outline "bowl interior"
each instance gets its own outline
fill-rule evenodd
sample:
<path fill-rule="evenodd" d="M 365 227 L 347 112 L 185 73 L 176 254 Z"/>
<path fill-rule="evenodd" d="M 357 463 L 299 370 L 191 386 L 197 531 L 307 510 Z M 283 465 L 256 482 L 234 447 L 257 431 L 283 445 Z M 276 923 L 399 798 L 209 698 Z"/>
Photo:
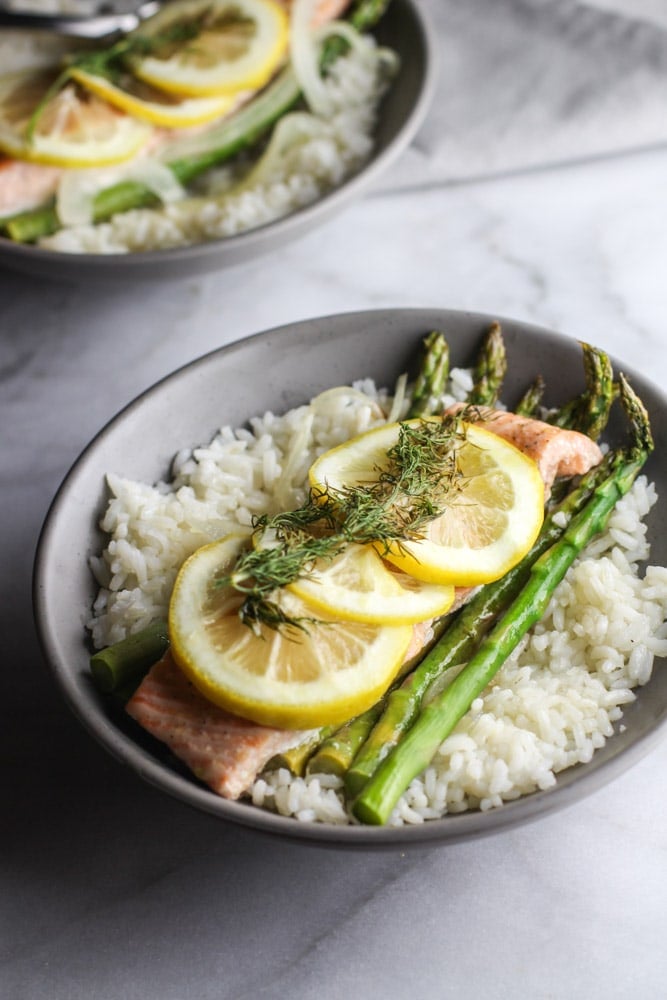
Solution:
<path fill-rule="evenodd" d="M 90 683 L 85 627 L 96 589 L 87 561 L 104 546 L 97 524 L 106 503 L 105 474 L 110 472 L 150 482 L 168 476 L 171 459 L 178 449 L 208 441 L 222 424 L 241 425 L 252 416 L 265 411 L 283 412 L 326 388 L 371 375 L 378 385 L 392 386 L 400 373 L 412 369 L 421 338 L 433 328 L 446 332 L 454 365 L 469 365 L 491 317 L 440 310 L 403 310 L 345 314 L 301 322 L 257 335 L 207 355 L 168 377 L 129 405 L 95 439 L 70 471 L 52 505 L 40 539 L 35 570 L 35 614 L 44 653 L 68 702 L 81 721 L 108 750 L 164 791 L 214 815 L 292 838 L 346 845 L 390 846 L 452 840 L 483 834 L 532 819 L 576 800 L 613 777 L 643 755 L 657 738 L 667 715 L 667 672 L 659 669 L 624 715 L 624 731 L 618 733 L 587 763 L 562 772 L 554 789 L 529 795 L 492 812 L 460 814 L 410 828 L 333 827 L 303 824 L 220 798 L 197 783 L 161 748 L 101 700 Z M 547 377 L 547 405 L 561 403 L 584 388 L 580 346 L 570 339 L 524 323 L 501 319 L 510 359 L 504 399 L 511 406 L 539 371 Z M 666 399 L 658 389 L 615 362 L 615 370 L 624 370 L 648 407 L 656 437 L 656 450 L 646 468 L 661 494 L 667 489 L 667 471 L 661 458 L 667 413 Z M 667 542 L 655 511 L 650 520 L 651 563 L 667 564 Z M 624 429 L 617 415 L 610 421 L 609 439 L 617 438 Z"/>
<path fill-rule="evenodd" d="M 401 59 L 399 72 L 383 101 L 371 158 L 361 171 L 317 202 L 275 222 L 236 236 L 186 247 L 112 256 L 62 253 L 34 246 L 22 246 L 0 237 L 0 263 L 21 271 L 53 278 L 91 278 L 103 280 L 122 280 L 171 277 L 215 270 L 240 263 L 277 248 L 318 226 L 353 198 L 361 194 L 410 142 L 426 113 L 435 82 L 434 55 L 423 13 L 413 0 L 394 0 L 377 30 L 378 41 L 396 51 Z"/>

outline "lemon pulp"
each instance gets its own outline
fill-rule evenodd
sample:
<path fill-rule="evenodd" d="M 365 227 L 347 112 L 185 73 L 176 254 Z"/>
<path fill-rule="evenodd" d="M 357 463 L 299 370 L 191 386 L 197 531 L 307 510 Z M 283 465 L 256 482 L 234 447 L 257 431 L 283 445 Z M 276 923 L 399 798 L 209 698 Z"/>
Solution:
<path fill-rule="evenodd" d="M 234 535 L 200 548 L 183 565 L 177 577 L 169 607 L 169 630 L 174 660 L 195 686 L 211 701 L 233 713 L 262 724 L 285 728 L 300 729 L 343 722 L 374 704 L 390 684 L 400 667 L 413 635 L 411 626 L 345 622 L 317 612 L 295 594 L 284 589 L 275 595 L 284 613 L 300 621 L 302 627 L 272 629 L 260 624 L 256 632 L 242 622 L 237 612 L 242 597 L 230 588 L 215 583 L 227 573 L 248 539 Z"/>
<path fill-rule="evenodd" d="M 465 440 L 457 450 L 456 459 L 461 484 L 443 504 L 443 513 L 431 521 L 419 540 L 403 539 L 382 550 L 383 557 L 405 572 L 426 582 L 472 586 L 498 579 L 526 554 L 540 531 L 544 513 L 544 487 L 536 464 L 511 444 L 489 431 L 471 424 L 464 424 Z M 309 473 L 311 485 L 317 492 L 338 491 L 354 486 L 361 487 L 377 480 L 388 463 L 387 453 L 398 441 L 400 424 L 394 423 L 371 430 L 325 453 L 316 460 Z"/>
<path fill-rule="evenodd" d="M 312 570 L 289 584 L 288 588 L 317 610 L 345 620 L 387 624 L 416 624 L 445 614 L 453 603 L 455 591 L 452 585 L 430 584 L 400 572 L 391 572 L 373 547 L 351 544 L 337 557 L 330 562 L 321 559 Z"/>
<path fill-rule="evenodd" d="M 176 0 L 166 6 L 141 29 L 141 34 L 154 38 L 180 24 L 186 29 L 194 27 L 196 36 L 188 41 L 170 43 L 160 52 L 133 60 L 132 69 L 136 76 L 160 89 L 184 95 L 199 96 L 236 93 L 241 90 L 257 89 L 267 83 L 286 55 L 288 42 L 288 20 L 284 8 L 273 0 Z"/>
<path fill-rule="evenodd" d="M 67 85 L 48 101 L 38 120 L 32 136 L 28 134 L 31 113 L 44 97 L 55 77 L 53 73 L 27 71 L 0 76 L 0 150 L 14 158 L 49 165 L 78 168 L 111 165 L 128 160 L 136 154 L 146 142 L 152 131 L 148 125 L 121 112 L 96 96 L 83 92 L 74 84 Z"/>
<path fill-rule="evenodd" d="M 225 94 L 207 97 L 193 98 L 163 92 L 129 76 L 118 85 L 104 77 L 74 66 L 69 74 L 83 87 L 115 107 L 135 117 L 165 128 L 185 128 L 214 121 L 235 109 L 238 103 L 236 96 Z"/>

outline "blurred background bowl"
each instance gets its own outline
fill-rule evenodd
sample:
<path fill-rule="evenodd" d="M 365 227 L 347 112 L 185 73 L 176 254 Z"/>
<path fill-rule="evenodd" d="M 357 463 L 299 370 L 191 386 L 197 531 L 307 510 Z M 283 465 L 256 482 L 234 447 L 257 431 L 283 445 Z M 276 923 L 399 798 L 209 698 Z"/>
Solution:
<path fill-rule="evenodd" d="M 431 32 L 419 5 L 412 0 L 394 0 L 374 34 L 380 43 L 393 49 L 400 56 L 400 69 L 382 102 L 372 155 L 360 171 L 319 200 L 279 220 L 238 235 L 191 246 L 126 254 L 101 255 L 64 253 L 31 245 L 20 245 L 0 236 L 0 264 L 25 272 L 49 278 L 132 280 L 148 278 L 166 278 L 216 270 L 239 264 L 276 250 L 325 223 L 328 219 L 366 191 L 410 143 L 425 117 L 434 88 L 436 70 Z"/>

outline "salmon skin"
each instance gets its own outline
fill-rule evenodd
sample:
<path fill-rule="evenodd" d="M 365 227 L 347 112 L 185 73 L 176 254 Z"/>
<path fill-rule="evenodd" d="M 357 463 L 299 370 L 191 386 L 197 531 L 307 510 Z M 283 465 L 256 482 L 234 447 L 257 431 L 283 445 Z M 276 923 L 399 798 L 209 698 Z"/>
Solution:
<path fill-rule="evenodd" d="M 299 744 L 316 731 L 289 731 L 262 726 L 232 715 L 207 700 L 185 677 L 168 653 L 150 671 L 126 706 L 128 714 L 153 736 L 167 744 L 175 755 L 185 763 L 196 776 L 224 798 L 236 799 L 247 793 L 255 779 L 273 756 Z M 541 421 L 504 411 L 487 409 L 480 412 L 482 426 L 512 443 L 536 462 L 548 492 L 556 477 L 583 474 L 600 461 L 603 456 L 598 446 L 583 434 L 554 427 Z M 433 622 L 423 622 L 413 626 L 413 636 L 405 658 L 406 666 L 416 659 L 433 638 Z M 458 587 L 452 612 L 462 606 L 476 588 Z"/>

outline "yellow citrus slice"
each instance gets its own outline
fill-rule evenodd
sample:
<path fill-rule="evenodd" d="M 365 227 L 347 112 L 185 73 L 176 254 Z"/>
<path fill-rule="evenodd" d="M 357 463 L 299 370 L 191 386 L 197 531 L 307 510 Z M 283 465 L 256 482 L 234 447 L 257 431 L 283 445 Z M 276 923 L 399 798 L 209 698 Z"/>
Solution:
<path fill-rule="evenodd" d="M 82 91 L 74 82 L 67 85 L 47 101 L 31 134 L 30 123 L 32 114 L 46 95 L 55 78 L 54 73 L 29 71 L 10 74 L 0 77 L 0 150 L 16 159 L 57 166 L 79 168 L 104 166 L 123 162 L 133 157 L 146 142 L 152 131 L 149 126 L 121 112 L 95 95 Z"/>
<path fill-rule="evenodd" d="M 373 547 L 351 544 L 337 557 L 330 562 L 320 560 L 311 572 L 288 585 L 289 589 L 318 611 L 346 620 L 384 624 L 413 624 L 445 615 L 453 603 L 455 591 L 452 585 L 426 583 L 404 573 L 390 571 Z"/>
<path fill-rule="evenodd" d="M 189 127 L 210 122 L 227 114 L 237 106 L 238 97 L 227 94 L 197 98 L 182 97 L 162 91 L 128 75 L 122 82 L 122 87 L 105 78 L 74 66 L 69 73 L 80 85 L 105 101 L 132 116 L 162 127 L 175 129 Z"/>
<path fill-rule="evenodd" d="M 460 482 L 440 505 L 444 512 L 429 523 L 420 540 L 401 540 L 382 553 L 384 557 L 405 572 L 425 581 L 470 586 L 492 581 L 502 576 L 525 555 L 538 534 L 543 520 L 544 486 L 535 463 L 514 446 L 488 431 L 471 424 L 464 424 L 465 438 L 456 451 L 456 467 Z M 400 424 L 389 424 L 365 433 L 323 454 L 313 465 L 309 473 L 311 484 L 317 491 L 338 490 L 347 486 L 363 486 L 377 480 L 382 469 L 388 466 L 387 452 L 397 443 Z"/>
<path fill-rule="evenodd" d="M 183 95 L 200 96 L 237 93 L 242 90 L 257 89 L 266 84 L 286 55 L 288 43 L 288 20 L 284 8 L 274 0 L 173 0 L 141 28 L 139 33 L 155 42 L 155 51 L 132 61 L 132 71 L 136 76 L 162 90 Z M 180 37 L 181 41 L 166 41 Z"/>
<path fill-rule="evenodd" d="M 183 565 L 176 580 L 169 607 L 169 629 L 173 658 L 185 674 L 210 701 L 235 714 L 263 724 L 284 728 L 301 729 L 343 722 L 371 706 L 387 689 L 402 663 L 412 636 L 411 625 L 388 626 L 354 622 L 341 622 L 319 613 L 313 622 L 313 608 L 285 589 L 275 593 L 282 611 L 303 624 L 277 630 L 261 625 L 256 632 L 242 622 L 238 614 L 240 594 L 216 583 L 229 570 L 248 538 L 232 535 L 198 549 Z"/>

